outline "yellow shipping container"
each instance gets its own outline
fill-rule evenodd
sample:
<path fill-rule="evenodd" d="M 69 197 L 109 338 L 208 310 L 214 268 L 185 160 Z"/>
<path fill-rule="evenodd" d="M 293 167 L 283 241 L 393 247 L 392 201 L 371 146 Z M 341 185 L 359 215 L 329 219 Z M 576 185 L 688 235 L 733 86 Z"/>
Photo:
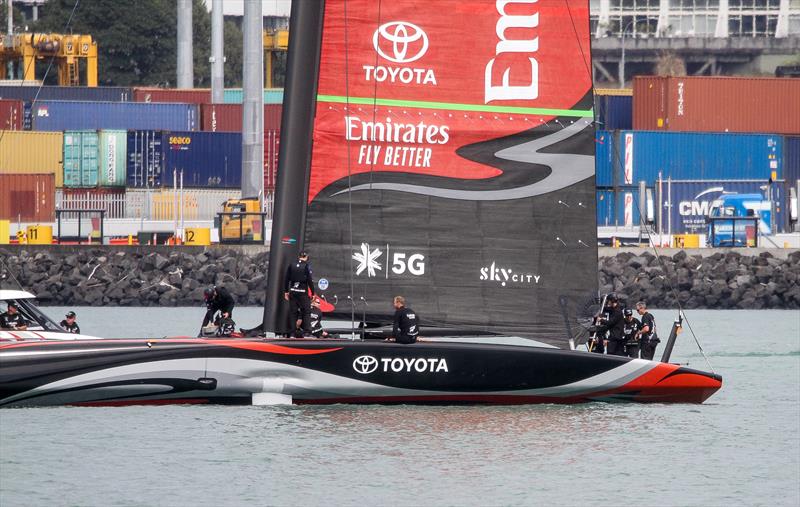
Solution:
<path fill-rule="evenodd" d="M 59 132 L 16 131 L 0 130 L 0 174 L 55 174 L 55 187 L 63 187 L 63 134 Z"/>
<path fill-rule="evenodd" d="M 633 88 L 625 88 L 621 89 L 613 88 L 594 88 L 594 94 L 597 96 L 633 96 Z"/>

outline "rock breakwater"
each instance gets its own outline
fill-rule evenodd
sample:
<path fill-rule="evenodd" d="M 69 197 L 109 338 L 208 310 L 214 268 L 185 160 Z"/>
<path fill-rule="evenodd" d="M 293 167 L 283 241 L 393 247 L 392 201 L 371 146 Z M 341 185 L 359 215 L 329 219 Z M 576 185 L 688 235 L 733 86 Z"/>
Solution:
<path fill-rule="evenodd" d="M 186 247 L 178 248 L 120 247 L 29 246 L 0 248 L 0 255 L 5 267 L 23 287 L 37 295 L 43 304 L 77 306 L 196 306 L 202 304 L 204 288 L 213 285 L 226 286 L 235 297 L 238 305 L 263 305 L 265 296 L 268 253 L 262 249 L 229 247 Z M 678 300 L 683 308 L 800 309 L 800 251 L 697 251 L 702 253 L 671 251 L 657 257 L 648 250 L 622 251 L 603 249 L 599 257 L 598 276 L 601 291 L 619 293 L 630 303 L 644 299 L 652 308 L 676 308 Z M 3 281 L 5 287 L 12 288 L 8 279 Z"/>

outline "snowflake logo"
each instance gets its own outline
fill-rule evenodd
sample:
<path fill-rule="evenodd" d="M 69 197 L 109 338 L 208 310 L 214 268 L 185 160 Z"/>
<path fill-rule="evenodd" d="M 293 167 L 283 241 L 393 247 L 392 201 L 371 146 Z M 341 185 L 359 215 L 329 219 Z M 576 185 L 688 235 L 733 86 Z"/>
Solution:
<path fill-rule="evenodd" d="M 382 255 L 382 251 L 378 247 L 374 250 L 370 250 L 369 244 L 365 243 L 361 243 L 361 251 L 353 254 L 352 258 L 359 263 L 356 270 L 356 276 L 367 270 L 368 277 L 376 277 L 376 270 L 381 270 L 383 266 L 376 260 Z"/>

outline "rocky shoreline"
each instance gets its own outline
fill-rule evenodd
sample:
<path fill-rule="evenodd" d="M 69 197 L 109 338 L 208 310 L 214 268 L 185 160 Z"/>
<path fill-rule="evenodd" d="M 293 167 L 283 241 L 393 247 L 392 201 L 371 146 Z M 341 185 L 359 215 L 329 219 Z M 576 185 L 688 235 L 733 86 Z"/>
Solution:
<path fill-rule="evenodd" d="M 43 305 L 91 306 L 198 306 L 202 301 L 204 288 L 212 284 L 226 286 L 242 306 L 264 304 L 268 253 L 264 248 L 242 247 L 117 247 L 27 246 L 0 248 L 0 258 L 23 287 L 37 295 Z M 645 300 L 651 308 L 675 308 L 679 299 L 683 308 L 742 309 L 800 309 L 800 250 L 732 250 L 664 251 L 657 257 L 648 249 L 615 250 L 604 248 L 599 253 L 598 276 L 601 292 L 617 292 L 630 302 Z M 8 280 L 3 280 L 4 288 L 12 288 Z"/>

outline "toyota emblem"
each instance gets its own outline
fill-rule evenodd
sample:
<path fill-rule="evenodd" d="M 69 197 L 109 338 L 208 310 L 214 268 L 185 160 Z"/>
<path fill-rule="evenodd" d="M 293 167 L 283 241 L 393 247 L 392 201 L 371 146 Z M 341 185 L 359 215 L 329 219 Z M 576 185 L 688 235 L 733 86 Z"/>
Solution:
<path fill-rule="evenodd" d="M 411 23 L 400 21 L 394 21 L 381 25 L 373 34 L 373 45 L 377 53 L 384 59 L 397 63 L 409 63 L 417 60 L 425 54 L 428 48 L 428 37 L 422 29 Z"/>
<path fill-rule="evenodd" d="M 378 365 L 378 360 L 371 356 L 367 355 L 363 355 L 356 358 L 353 362 L 353 367 L 355 371 L 361 374 L 368 374 L 373 372 L 377 369 Z"/>

